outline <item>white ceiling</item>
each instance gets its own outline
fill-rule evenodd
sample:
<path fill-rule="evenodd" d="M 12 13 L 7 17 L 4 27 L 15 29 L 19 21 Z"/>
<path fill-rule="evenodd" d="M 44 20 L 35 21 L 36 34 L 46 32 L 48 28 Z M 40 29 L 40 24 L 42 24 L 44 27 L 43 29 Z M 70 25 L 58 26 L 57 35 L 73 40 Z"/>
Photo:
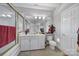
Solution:
<path fill-rule="evenodd" d="M 14 6 L 27 8 L 37 9 L 50 11 L 54 10 L 54 9 L 60 5 L 60 3 L 15 3 Z"/>
<path fill-rule="evenodd" d="M 24 15 L 24 17 L 29 16 L 51 16 L 49 15 L 53 14 L 53 12 L 57 7 L 61 6 L 61 3 L 13 3 L 13 4 L 18 10 L 18 11 Z"/>
<path fill-rule="evenodd" d="M 56 13 L 57 11 L 60 12 L 60 9 L 62 11 L 67 8 L 71 6 L 72 5 L 74 4 L 72 3 L 15 3 L 13 4 L 25 18 L 28 19 L 27 16 L 31 16 L 29 20 L 30 21 L 34 23 L 35 21 L 39 23 L 40 20 L 34 20 L 34 17 L 37 16 L 43 16 L 41 17 L 45 16 L 47 19 L 48 15 L 49 17 L 53 16 L 53 12 L 54 14 L 56 9 L 57 10 Z"/>
<path fill-rule="evenodd" d="M 34 22 L 32 23 L 37 22 L 39 23 L 40 20 L 35 20 L 37 21 L 33 20 L 34 18 L 34 16 L 46 16 L 47 17 L 51 15 L 55 9 L 61 5 L 61 3 L 13 3 L 13 4 L 23 16 L 27 19 L 29 20 L 27 21 Z M 30 19 L 29 19 L 25 16 L 31 16 Z"/>

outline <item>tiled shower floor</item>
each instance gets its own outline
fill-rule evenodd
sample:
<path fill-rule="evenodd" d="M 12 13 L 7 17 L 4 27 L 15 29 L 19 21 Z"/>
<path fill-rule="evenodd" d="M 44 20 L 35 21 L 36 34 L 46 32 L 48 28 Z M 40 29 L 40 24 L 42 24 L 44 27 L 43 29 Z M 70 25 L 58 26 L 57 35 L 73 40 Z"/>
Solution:
<path fill-rule="evenodd" d="M 56 50 L 51 50 L 48 46 L 47 48 L 39 50 L 29 51 L 20 52 L 18 56 L 64 56 L 64 53 L 58 50 L 54 51 Z"/>

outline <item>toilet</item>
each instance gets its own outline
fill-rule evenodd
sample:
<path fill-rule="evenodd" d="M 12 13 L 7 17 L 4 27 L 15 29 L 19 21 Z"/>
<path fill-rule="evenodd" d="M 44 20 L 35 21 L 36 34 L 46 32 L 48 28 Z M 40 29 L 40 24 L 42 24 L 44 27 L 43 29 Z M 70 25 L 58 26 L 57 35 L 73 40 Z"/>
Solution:
<path fill-rule="evenodd" d="M 48 34 L 47 39 L 49 42 L 49 47 L 53 50 L 55 50 L 56 45 L 57 45 L 55 41 L 53 39 L 53 35 L 49 35 Z"/>
<path fill-rule="evenodd" d="M 52 40 L 53 41 L 49 41 L 49 47 L 53 50 L 55 50 L 56 44 L 56 42 Z"/>

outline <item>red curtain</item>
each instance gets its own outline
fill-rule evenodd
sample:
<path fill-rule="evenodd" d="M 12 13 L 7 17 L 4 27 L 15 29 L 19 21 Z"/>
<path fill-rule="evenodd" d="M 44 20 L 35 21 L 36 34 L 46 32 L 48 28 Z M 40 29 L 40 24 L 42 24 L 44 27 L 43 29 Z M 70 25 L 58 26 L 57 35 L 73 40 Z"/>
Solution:
<path fill-rule="evenodd" d="M 16 38 L 16 27 L 8 26 L 0 25 L 0 48 L 15 40 Z"/>
<path fill-rule="evenodd" d="M 0 26 L 0 47 L 5 46 L 3 45 L 7 44 L 7 39 L 8 41 L 7 36 L 7 27 L 5 26 Z"/>
<path fill-rule="evenodd" d="M 16 38 L 16 28 L 14 27 L 8 27 L 8 43 L 9 43 L 15 40 Z"/>

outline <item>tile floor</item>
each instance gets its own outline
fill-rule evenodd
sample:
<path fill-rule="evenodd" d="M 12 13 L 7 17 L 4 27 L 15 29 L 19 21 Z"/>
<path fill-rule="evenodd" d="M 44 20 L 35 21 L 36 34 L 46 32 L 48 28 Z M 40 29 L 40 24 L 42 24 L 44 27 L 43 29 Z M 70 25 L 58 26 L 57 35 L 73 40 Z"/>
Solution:
<path fill-rule="evenodd" d="M 64 53 L 58 50 L 59 49 L 55 50 L 51 50 L 48 46 L 47 48 L 39 50 L 29 51 L 20 52 L 18 56 L 64 56 Z"/>

